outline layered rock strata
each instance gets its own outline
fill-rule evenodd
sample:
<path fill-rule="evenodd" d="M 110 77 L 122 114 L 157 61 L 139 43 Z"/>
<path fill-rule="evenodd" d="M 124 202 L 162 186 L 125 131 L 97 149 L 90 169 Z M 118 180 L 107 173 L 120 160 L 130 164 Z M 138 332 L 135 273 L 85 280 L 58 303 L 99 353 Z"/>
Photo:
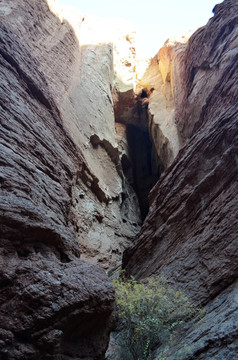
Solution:
<path fill-rule="evenodd" d="M 1 21 L 1 140 L 1 185 L 0 220 L 1 225 L 0 248 L 0 281 L 1 285 L 0 306 L 0 359 L 65 359 L 72 358 L 103 359 L 107 345 L 110 328 L 114 299 L 114 291 L 103 270 L 98 266 L 89 264 L 79 259 L 79 250 L 77 237 L 71 224 L 72 190 L 79 177 L 92 188 L 96 194 L 100 191 L 97 179 L 90 171 L 81 150 L 73 141 L 66 129 L 59 109 L 41 69 L 42 65 L 32 52 L 26 41 L 20 35 L 13 32 L 14 22 L 7 17 L 20 9 L 20 2 L 4 3 L 6 20 Z M 45 2 L 29 2 L 34 10 L 33 16 L 40 15 L 45 21 L 45 14 L 54 19 Z M 22 26 L 28 26 L 23 13 L 18 15 Z M 35 32 L 39 35 L 40 23 L 33 22 L 32 26 L 39 26 Z M 37 4 L 42 12 L 37 12 Z M 34 38 L 34 33 L 26 33 Z M 23 29 L 19 25 L 18 32 Z"/>
<path fill-rule="evenodd" d="M 123 262 L 127 273 L 142 278 L 164 272 L 169 281 L 185 289 L 198 304 L 206 305 L 207 313 L 200 327 L 187 329 L 179 343 L 172 348 L 166 356 L 170 359 L 235 359 L 237 352 L 237 231 L 237 99 L 237 24 L 238 2 L 229 0 L 215 7 L 215 16 L 192 36 L 188 43 L 167 42 L 150 64 L 144 76 L 138 81 L 133 29 L 114 21 L 108 22 L 68 11 L 63 14 L 54 0 L 12 0 L 1 2 L 1 85 L 1 127 L 0 278 L 1 284 L 0 307 L 0 354 L 3 359 L 103 359 L 108 341 L 114 297 L 113 289 L 101 267 L 87 263 L 84 259 L 100 264 L 107 269 L 119 263 L 122 253 L 140 229 L 141 215 L 146 221 L 131 247 L 125 252 Z M 163 172 L 163 175 L 150 194 L 150 212 L 147 195 Z"/>
<path fill-rule="evenodd" d="M 93 359 L 103 359 L 107 345 L 114 299 L 114 292 L 103 270 L 80 259 L 80 247 L 85 258 L 107 267 L 117 264 L 122 250 L 139 229 L 140 217 L 135 192 L 124 179 L 116 137 L 112 96 L 114 78 L 113 61 L 113 45 L 109 40 L 86 45 L 91 21 L 78 17 L 74 28 L 57 13 L 55 2 L 35 1 L 5 1 L 1 3 L 1 203 L 0 207 L 1 225 L 1 254 L 0 269 L 1 277 L 1 359 L 66 359 L 70 357 Z M 124 33 L 120 40 L 131 46 Z M 77 38 L 82 30 L 81 44 Z"/>
<path fill-rule="evenodd" d="M 214 8 L 215 15 L 205 27 L 198 30 L 191 38 L 179 57 L 179 72 L 182 76 L 175 92 L 175 112 L 181 135 L 187 143 L 180 151 L 176 159 L 164 173 L 150 194 L 150 210 L 141 230 L 133 244 L 124 254 L 123 265 L 127 272 L 139 279 L 152 275 L 164 273 L 170 282 L 185 289 L 196 303 L 206 305 L 208 313 L 199 328 L 189 332 L 176 349 L 172 349 L 167 358 L 192 359 L 236 359 L 238 350 L 237 345 L 238 330 L 237 325 L 238 307 L 236 295 L 237 289 L 238 265 L 237 241 L 238 225 L 237 217 L 238 179 L 237 143 L 238 139 L 238 118 L 237 105 L 238 97 L 237 82 L 238 78 L 237 61 L 238 3 L 228 0 Z M 192 344 L 185 355 L 186 341 Z"/>
<path fill-rule="evenodd" d="M 70 19 L 71 26 L 54 2 L 36 1 L 30 1 L 4 2 L 2 6 L 3 21 L 9 30 L 16 38 L 20 39 L 32 56 L 33 60 L 32 66 L 36 66 L 43 75 L 49 91 L 59 112 L 63 126 L 74 144 L 81 147 L 86 162 L 82 169 L 75 167 L 76 175 L 70 189 L 69 220 L 69 225 L 76 235 L 81 249 L 82 257 L 107 268 L 116 264 L 120 258 L 122 251 L 140 229 L 140 213 L 138 209 L 136 196 L 132 188 L 125 180 L 123 174 L 115 129 L 114 112 L 112 96 L 115 80 L 120 75 L 121 82 L 127 86 L 132 86 L 134 74 L 133 65 L 134 52 L 133 45 L 133 32 L 130 28 L 122 32 L 118 23 L 112 23 L 70 12 L 64 12 L 65 16 Z M 122 67 L 128 71 L 121 78 Z M 112 43 L 112 39 L 117 39 L 116 44 Z M 24 63 L 24 56 L 20 61 Z M 25 64 L 18 63 L 19 67 Z"/>

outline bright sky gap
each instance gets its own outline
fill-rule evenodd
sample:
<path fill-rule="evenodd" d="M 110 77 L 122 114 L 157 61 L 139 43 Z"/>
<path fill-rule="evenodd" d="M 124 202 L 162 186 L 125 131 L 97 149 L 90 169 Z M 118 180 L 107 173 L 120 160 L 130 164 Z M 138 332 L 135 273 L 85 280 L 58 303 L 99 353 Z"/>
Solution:
<path fill-rule="evenodd" d="M 101 18 L 120 18 L 132 21 L 135 25 L 137 32 L 137 48 L 139 53 L 144 54 L 148 57 L 154 56 L 169 36 L 186 34 L 187 30 L 194 30 L 206 24 L 209 19 L 213 16 L 212 10 L 216 4 L 223 1 L 217 0 L 164 0 L 152 0 L 148 1 L 136 0 L 122 0 L 118 1 L 108 0 L 57 0 L 60 5 L 73 7 L 82 13 L 87 14 L 91 14 Z"/>

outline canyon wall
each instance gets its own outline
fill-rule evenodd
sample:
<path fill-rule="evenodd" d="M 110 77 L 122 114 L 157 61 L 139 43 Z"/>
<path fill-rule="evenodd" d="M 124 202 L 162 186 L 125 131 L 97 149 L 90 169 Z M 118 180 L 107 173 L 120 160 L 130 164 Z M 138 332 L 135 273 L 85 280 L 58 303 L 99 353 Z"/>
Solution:
<path fill-rule="evenodd" d="M 215 15 L 206 26 L 198 30 L 188 41 L 184 38 L 168 42 L 149 63 L 144 75 L 140 78 L 136 70 L 137 65 L 134 30 L 130 23 L 113 20 L 102 20 L 67 9 L 62 12 L 55 0 L 5 0 L 0 3 L 1 26 L 0 49 L 1 92 L 0 115 L 1 134 L 0 271 L 1 290 L 0 301 L 0 356 L 7 360 L 40 359 L 104 359 L 111 327 L 114 302 L 114 291 L 103 269 L 110 269 L 119 266 L 124 248 L 123 265 L 128 275 L 132 274 L 138 279 L 164 273 L 170 282 L 182 287 L 197 304 L 206 306 L 206 314 L 200 327 L 188 329 L 166 356 L 169 360 L 187 359 L 236 359 L 237 347 L 237 247 L 237 119 L 237 43 L 238 2 L 229 0 L 215 7 Z"/>
<path fill-rule="evenodd" d="M 125 53 L 119 53 L 117 47 L 110 41 L 115 34 L 111 32 L 112 24 L 69 13 L 71 24 L 64 18 L 55 1 L 29 0 L 7 0 L 0 3 L 1 25 L 1 85 L 1 158 L 0 247 L 1 251 L 0 264 L 1 293 L 0 298 L 0 359 L 66 359 L 70 358 L 85 359 L 103 359 L 108 341 L 114 303 L 114 290 L 102 268 L 88 263 L 82 259 L 88 259 L 93 263 L 99 263 L 106 268 L 116 265 L 120 259 L 122 251 L 138 231 L 141 221 L 136 194 L 123 175 L 114 120 L 114 113 L 112 96 L 115 78 L 113 63 L 118 62 L 117 72 L 120 73 L 120 61 L 127 53 L 128 61 L 133 61 L 134 53 L 127 30 L 120 32 L 117 24 L 112 25 L 118 39 L 117 46 L 125 48 Z M 133 69 L 126 64 L 128 70 L 122 83 L 133 84 Z"/>
<path fill-rule="evenodd" d="M 141 221 L 148 213 L 148 193 L 168 163 L 164 157 L 161 161 L 151 140 L 148 123 L 148 95 L 144 87 L 136 89 L 137 76 L 136 67 L 135 32 L 128 22 L 98 19 L 91 16 L 85 16 L 69 9 L 62 11 L 54 0 L 6 0 L 0 3 L 1 29 L 1 201 L 0 206 L 1 230 L 1 356 L 7 359 L 43 358 L 48 359 L 71 356 L 92 359 L 102 359 L 107 345 L 114 299 L 113 289 L 101 268 L 88 264 L 84 259 L 107 269 L 120 265 L 123 250 L 129 245 L 141 227 Z"/>
<path fill-rule="evenodd" d="M 81 257 L 102 265 L 106 268 L 116 265 L 121 256 L 122 251 L 128 244 L 138 231 L 141 222 L 135 193 L 123 176 L 115 128 L 113 101 L 112 97 L 113 89 L 126 87 L 133 88 L 133 66 L 134 50 L 132 45 L 133 37 L 133 31 L 129 25 L 92 18 L 70 11 L 61 12 L 53 0 L 48 3 L 40 1 L 7 1 L 2 6 L 3 19 L 9 32 L 14 34 L 23 43 L 34 59 L 32 66 L 36 67 L 43 74 L 50 93 L 60 114 L 63 126 L 75 145 L 81 148 L 85 159 L 85 165 L 83 171 L 77 170 L 70 190 L 69 217 L 70 225 L 75 234 L 81 250 Z M 116 78 L 120 78 L 120 84 L 115 83 Z M 124 74 L 122 79 L 122 69 L 128 70 Z M 123 64 L 127 61 L 132 65 Z M 63 13 L 69 20 L 65 20 Z"/>
<path fill-rule="evenodd" d="M 238 114 L 237 110 L 238 94 L 237 82 L 238 78 L 237 58 L 238 38 L 238 2 L 227 0 L 213 8 L 215 14 L 205 27 L 199 29 L 189 40 L 188 44 L 180 48 L 177 52 L 173 69 L 175 87 L 174 88 L 175 118 L 184 146 L 179 152 L 175 160 L 163 174 L 158 182 L 150 193 L 150 210 L 140 232 L 131 246 L 124 252 L 123 265 L 128 275 L 132 274 L 138 279 L 153 275 L 164 273 L 170 282 L 184 289 L 197 304 L 206 305 L 207 312 L 199 328 L 188 330 L 178 345 L 171 349 L 166 358 L 171 359 L 236 359 L 238 351 L 237 339 L 238 335 L 237 319 L 238 313 L 237 293 L 238 261 L 238 244 L 237 240 L 238 228 L 238 161 L 237 152 L 238 130 Z"/>

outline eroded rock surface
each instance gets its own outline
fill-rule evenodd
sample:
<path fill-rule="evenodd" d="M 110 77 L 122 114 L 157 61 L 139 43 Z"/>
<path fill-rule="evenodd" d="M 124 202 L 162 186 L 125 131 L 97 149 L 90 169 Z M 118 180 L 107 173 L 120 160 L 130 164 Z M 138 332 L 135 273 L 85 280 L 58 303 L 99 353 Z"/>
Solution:
<path fill-rule="evenodd" d="M 108 342 L 114 297 L 113 289 L 101 267 L 85 262 L 82 258 L 109 268 L 118 264 L 124 248 L 128 246 L 140 228 L 141 218 L 146 216 L 149 207 L 147 195 L 161 174 L 165 171 L 150 195 L 150 210 L 142 229 L 124 256 L 124 266 L 128 274 L 141 278 L 163 272 L 170 281 L 184 288 L 196 302 L 207 306 L 207 313 L 200 327 L 187 330 L 181 343 L 168 352 L 169 359 L 199 359 L 234 360 L 237 353 L 237 247 L 237 128 L 238 121 L 237 104 L 237 24 L 238 2 L 227 0 L 215 8 L 215 17 L 191 37 L 188 44 L 168 43 L 152 61 L 144 77 L 136 84 L 134 32 L 114 21 L 108 22 L 68 11 L 65 19 L 54 0 L 5 0 L 0 3 L 1 17 L 1 88 L 1 130 L 0 277 L 1 281 L 0 310 L 0 355 L 5 360 L 42 359 L 103 359 Z"/>
<path fill-rule="evenodd" d="M 187 354 L 183 353 L 181 359 L 192 359 L 195 355 L 197 359 L 236 359 L 238 350 L 236 338 L 238 334 L 237 321 L 238 307 L 236 295 L 238 270 L 238 244 L 237 240 L 238 226 L 238 160 L 237 156 L 238 126 L 237 103 L 238 99 L 237 42 L 238 20 L 237 15 L 238 3 L 229 0 L 215 7 L 215 15 L 204 28 L 199 29 L 190 39 L 180 60 L 180 66 L 184 68 L 184 76 L 181 80 L 181 93 L 177 93 L 175 110 L 181 133 L 188 141 L 180 151 L 176 159 L 163 175 L 150 194 L 150 210 L 141 230 L 134 243 L 124 254 L 123 264 L 128 274 L 141 278 L 163 272 L 170 281 L 185 289 L 195 302 L 206 305 L 209 313 L 205 318 L 203 325 L 192 334 L 188 335 L 192 345 Z M 177 356 L 175 349 L 170 360 Z"/>
<path fill-rule="evenodd" d="M 180 80 L 177 84 L 178 90 L 176 96 L 176 119 L 181 133 L 185 139 L 189 138 L 192 134 L 196 132 L 203 118 L 202 113 L 206 109 L 210 109 L 211 113 L 216 112 L 211 116 L 218 116 L 223 109 L 234 103 L 234 97 L 228 93 L 228 83 L 225 92 L 219 95 L 219 90 L 228 80 L 230 90 L 235 87 L 230 84 L 234 79 L 232 71 L 235 72 L 234 65 L 237 60 L 237 8 L 238 4 L 236 0 L 234 1 L 226 0 L 221 4 L 216 5 L 214 9 L 215 13 L 215 17 L 211 18 L 207 26 L 200 28 L 192 37 L 188 46 L 180 57 L 177 62 L 177 69 L 180 73 Z M 210 105 L 218 97 L 222 103 L 215 107 Z"/>
<path fill-rule="evenodd" d="M 116 197 L 115 203 L 120 204 L 122 178 L 117 177 L 118 187 L 114 194 L 105 191 L 105 183 L 100 184 L 99 179 L 82 152 L 84 135 L 81 134 L 80 113 L 77 120 L 75 107 L 68 105 L 77 101 L 72 95 L 75 83 L 70 81 L 80 72 L 79 44 L 73 30 L 67 21 L 63 22 L 51 12 L 46 1 L 34 1 L 6 1 L 1 3 L 1 48 L 0 52 L 1 72 L 1 159 L 0 246 L 1 250 L 0 265 L 1 292 L 0 299 L 0 357 L 5 360 L 36 359 L 103 359 L 109 337 L 114 299 L 114 291 L 104 271 L 99 266 L 90 264 L 80 259 L 79 237 L 74 221 L 75 197 L 80 201 L 82 191 L 87 192 L 88 197 L 93 197 L 99 209 L 93 216 L 101 225 L 103 216 L 101 209 Z M 107 161 L 115 164 L 113 146 L 104 140 L 101 151 L 109 154 Z M 109 253 L 103 252 L 108 258 L 113 247 L 109 244 Z M 115 218 L 109 217 L 108 222 L 113 222 Z M 117 207 L 115 217 L 121 212 Z M 113 114 L 111 104 L 108 111 Z M 113 123 L 110 128 L 115 132 Z M 92 226 L 88 223 L 87 231 Z M 134 228 L 139 225 L 135 221 Z M 116 261 L 120 254 L 112 260 Z M 107 94 L 102 100 L 106 101 Z M 112 168 L 112 172 L 118 172 Z"/>
<path fill-rule="evenodd" d="M 5 246 L 1 253 L 4 259 L 1 263 L 1 310 L 0 317 L 1 321 L 0 336 L 0 355 L 2 360 L 31 359 L 67 359 L 71 358 L 84 359 L 104 359 L 111 325 L 111 316 L 114 293 L 112 286 L 108 284 L 108 280 L 103 270 L 98 266 L 90 264 L 76 258 L 68 261 L 63 258 L 59 259 L 55 256 L 53 249 L 49 245 L 37 244 L 28 245 L 27 249 L 21 243 L 21 249 L 5 241 Z"/>
<path fill-rule="evenodd" d="M 157 167 L 161 166 L 160 173 L 170 165 L 177 155 L 182 145 L 181 137 L 177 129 L 177 125 L 175 121 L 175 93 L 177 89 L 176 82 L 179 76 L 174 77 L 174 70 L 177 65 L 177 57 L 185 45 L 177 40 L 175 41 L 167 41 L 154 58 L 150 62 L 142 78 L 138 83 L 137 87 L 137 91 L 140 95 L 145 96 L 148 102 L 148 129 L 155 154 L 154 156 L 154 160 L 159 159 Z"/>
<path fill-rule="evenodd" d="M 81 248 L 82 257 L 96 263 L 100 263 L 105 268 L 113 266 L 119 261 L 123 250 L 139 230 L 141 219 L 135 196 L 131 196 L 132 188 L 128 188 L 123 174 L 115 129 L 114 110 L 112 95 L 116 77 L 114 67 L 119 75 L 122 83 L 132 83 L 134 74 L 133 65 L 129 66 L 126 62 L 126 53 L 129 61 L 133 62 L 133 51 L 132 47 L 133 33 L 131 27 L 121 30 L 119 22 L 109 22 L 69 11 L 62 12 L 56 5 L 55 1 L 46 2 L 36 1 L 18 1 L 4 2 L 2 6 L 3 19 L 8 29 L 25 44 L 32 56 L 38 69 L 43 73 L 49 91 L 60 113 L 63 126 L 76 146 L 80 146 L 87 164 L 77 172 L 70 190 L 70 206 L 69 224 L 75 233 Z M 130 204 L 132 218 L 123 212 L 124 208 L 124 201 Z M 123 67 L 127 70 L 124 78 L 120 75 Z M 25 62 L 23 58 L 18 60 Z"/>

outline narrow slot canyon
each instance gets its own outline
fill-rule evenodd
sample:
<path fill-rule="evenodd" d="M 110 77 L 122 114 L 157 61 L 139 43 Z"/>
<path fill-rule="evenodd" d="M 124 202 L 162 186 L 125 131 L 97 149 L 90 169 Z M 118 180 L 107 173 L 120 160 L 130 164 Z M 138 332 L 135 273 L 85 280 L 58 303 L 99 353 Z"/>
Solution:
<path fill-rule="evenodd" d="M 0 200 L 0 359 L 7 360 L 125 360 L 126 356 L 116 357 L 120 339 L 112 334 L 115 321 L 116 291 L 115 280 L 122 269 L 126 277 L 149 284 L 148 278 L 159 279 L 164 277 L 198 306 L 205 307 L 204 316 L 197 324 L 189 320 L 180 331 L 180 313 L 168 311 L 166 294 L 163 299 L 167 311 L 176 320 L 172 324 L 162 320 L 175 332 L 168 349 L 157 342 L 149 358 L 135 355 L 134 359 L 199 360 L 237 360 L 238 321 L 237 235 L 238 231 L 237 194 L 238 85 L 237 51 L 238 47 L 238 1 L 225 0 L 214 8 L 214 15 L 205 26 L 190 35 L 168 40 L 153 58 L 139 59 L 134 26 L 122 20 L 99 18 L 70 9 L 62 9 L 55 0 L 3 0 L 0 9 L 1 133 Z M 149 26 L 150 34 L 159 34 L 161 17 L 169 13 L 155 12 L 158 22 L 155 32 Z M 150 314 L 148 328 L 157 334 L 153 327 L 155 316 Z M 156 306 L 162 311 L 156 295 Z"/>
<path fill-rule="evenodd" d="M 149 209 L 148 196 L 150 191 L 157 181 L 158 179 L 158 175 L 155 170 L 152 161 L 152 144 L 148 132 L 145 131 L 133 125 L 127 125 L 127 132 L 126 130 L 130 161 L 124 159 L 122 162 L 123 173 L 136 193 L 138 197 L 142 220 L 144 220 L 147 214 Z"/>
<path fill-rule="evenodd" d="M 149 210 L 149 193 L 158 180 L 161 174 L 164 170 L 165 166 L 159 157 L 153 140 L 150 132 L 151 120 L 152 122 L 151 115 L 148 108 L 150 96 L 155 89 L 151 87 L 150 89 L 142 88 L 137 95 L 128 99 L 122 97 L 123 101 L 120 104 L 120 95 L 117 97 L 119 101 L 116 105 L 115 117 L 116 125 L 116 129 L 118 129 L 118 124 L 124 125 L 124 147 L 126 147 L 126 153 L 123 153 L 121 157 L 121 166 L 126 180 L 136 193 L 140 210 L 142 222 L 145 219 Z M 121 111 L 117 111 L 118 107 Z"/>

